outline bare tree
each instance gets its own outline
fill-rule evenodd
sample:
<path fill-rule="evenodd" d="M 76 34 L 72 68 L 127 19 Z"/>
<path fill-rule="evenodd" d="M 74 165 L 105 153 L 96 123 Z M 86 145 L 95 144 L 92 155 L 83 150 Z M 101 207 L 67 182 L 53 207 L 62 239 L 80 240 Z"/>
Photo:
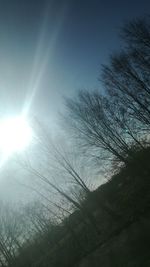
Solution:
<path fill-rule="evenodd" d="M 100 91 L 93 91 L 89 92 L 84 90 L 80 91 L 75 99 L 66 99 L 67 115 L 67 122 L 72 130 L 72 134 L 80 140 L 80 144 L 88 149 L 94 150 L 95 154 L 95 158 L 108 158 L 111 154 L 120 161 L 126 164 L 129 158 L 134 156 L 132 152 L 134 145 L 136 148 L 142 149 L 145 145 L 143 140 L 150 129 L 150 66 L 149 62 L 150 42 L 150 25 L 149 18 L 144 20 L 136 20 L 126 25 L 125 26 L 122 31 L 122 37 L 126 46 L 123 51 L 110 57 L 110 60 L 108 65 L 103 66 L 100 80 L 104 83 L 104 91 L 103 95 Z"/>
<path fill-rule="evenodd" d="M 2 265 L 2 266 L 6 266 L 9 264 L 11 265 L 14 260 L 24 241 L 25 229 L 25 225 L 23 221 L 22 220 L 21 215 L 10 206 L 9 205 L 5 205 L 1 202 L 0 213 L 0 258 Z"/>
<path fill-rule="evenodd" d="M 150 56 L 150 23 L 149 18 L 141 20 L 139 19 L 125 25 L 121 33 L 125 46 L 124 50 L 117 54 L 112 56 L 108 65 L 104 66 L 103 65 L 101 81 L 102 80 L 107 90 L 107 92 L 114 101 L 118 100 L 119 105 L 123 107 L 126 111 L 129 117 L 138 122 L 141 126 L 145 126 L 149 131 L 150 121 L 150 74 L 150 66 L 149 62 Z"/>
<path fill-rule="evenodd" d="M 97 150 L 97 153 L 102 154 L 102 151 L 110 153 L 118 158 L 121 162 L 126 162 L 126 160 L 123 156 L 123 152 L 129 153 L 130 148 L 128 144 L 123 135 L 121 135 L 120 128 L 116 126 L 116 124 L 107 109 L 106 102 L 105 98 L 98 92 L 80 91 L 76 100 L 67 99 L 66 103 L 68 111 L 69 120 L 69 124 L 71 127 L 73 133 L 80 139 L 83 146 Z"/>

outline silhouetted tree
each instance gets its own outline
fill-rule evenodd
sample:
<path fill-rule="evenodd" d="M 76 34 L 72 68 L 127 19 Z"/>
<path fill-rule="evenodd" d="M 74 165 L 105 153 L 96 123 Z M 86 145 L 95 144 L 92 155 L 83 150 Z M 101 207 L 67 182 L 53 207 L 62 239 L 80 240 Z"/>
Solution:
<path fill-rule="evenodd" d="M 107 92 L 114 101 L 118 101 L 119 106 L 123 107 L 127 114 L 133 120 L 138 121 L 138 123 L 146 127 L 147 126 L 149 131 L 150 121 L 150 65 L 149 61 L 150 57 L 150 23 L 149 18 L 144 20 L 136 20 L 125 25 L 125 26 L 122 30 L 122 37 L 125 44 L 125 47 L 123 51 L 111 57 L 109 65 L 103 66 L 102 75 L 102 80 L 107 90 Z"/>
<path fill-rule="evenodd" d="M 122 31 L 122 37 L 125 43 L 125 49 L 119 53 L 112 56 L 108 65 L 103 66 L 101 78 L 100 78 L 104 85 L 105 90 L 103 94 L 99 91 L 80 91 L 76 99 L 66 99 L 66 105 L 68 114 L 67 119 L 73 134 L 81 141 L 80 144 L 95 151 L 96 157 L 99 153 L 99 158 L 106 154 L 106 159 L 111 154 L 120 161 L 126 164 L 130 157 L 133 157 L 132 149 L 134 145 L 142 149 L 144 145 L 143 140 L 150 126 L 150 67 L 149 63 L 150 47 L 150 27 L 149 19 L 146 20 L 137 20 L 130 23 L 125 26 Z"/>
<path fill-rule="evenodd" d="M 108 112 L 105 98 L 98 92 L 80 91 L 76 100 L 68 99 L 66 103 L 68 109 L 69 119 L 70 117 L 69 124 L 71 125 L 71 129 L 73 129 L 73 134 L 76 134 L 77 137 L 82 140 L 81 143 L 88 148 L 92 148 L 97 151 L 97 153 L 101 154 L 108 152 L 112 154 L 117 157 L 121 161 L 126 162 L 126 159 L 122 156 L 123 152 L 129 153 L 129 147 L 123 135 L 121 134 L 120 129 L 116 124 L 113 119 Z"/>
<path fill-rule="evenodd" d="M 21 215 L 10 206 L 5 204 L 1 202 L 0 205 L 0 259 L 2 266 L 6 266 L 9 264 L 11 265 L 16 256 L 16 255 L 21 248 L 22 244 L 23 244 L 26 231 L 25 225 L 21 217 Z"/>

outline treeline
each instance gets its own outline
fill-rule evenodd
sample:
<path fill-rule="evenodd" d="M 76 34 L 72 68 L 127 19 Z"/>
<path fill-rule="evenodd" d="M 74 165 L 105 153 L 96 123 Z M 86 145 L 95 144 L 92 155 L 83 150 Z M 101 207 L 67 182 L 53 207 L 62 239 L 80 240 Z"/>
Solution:
<path fill-rule="evenodd" d="M 130 22 L 123 27 L 121 35 L 124 45 L 122 51 L 111 56 L 108 65 L 102 66 L 100 80 L 102 89 L 95 91 L 79 91 L 75 99 L 66 98 L 65 126 L 69 132 L 69 136 L 72 149 L 61 148 L 50 141 L 46 129 L 39 127 L 39 140 L 43 152 L 39 166 L 32 164 L 29 158 L 20 162 L 31 178 L 36 178 L 36 186 L 26 186 L 40 196 L 41 201 L 24 207 L 21 213 L 1 205 L 0 260 L 0 266 L 60 266 L 60 261 L 55 259 L 60 256 L 66 257 L 64 266 L 68 266 L 91 250 L 95 246 L 103 241 L 119 228 L 121 230 L 126 224 L 131 223 L 142 213 L 143 205 L 147 211 L 148 194 L 143 198 L 143 192 L 149 192 L 149 185 L 148 180 L 150 172 L 149 161 L 149 148 L 150 142 L 149 138 L 150 116 L 150 24 L 149 17 Z M 107 187 L 102 186 L 100 191 L 91 192 L 92 176 L 92 163 L 88 166 L 94 160 L 97 170 L 102 166 L 111 166 L 111 170 L 119 172 L 107 183 Z M 105 229 L 105 225 L 113 222 L 113 230 Z M 69 261 L 65 246 L 70 250 L 71 259 Z M 41 256 L 45 254 L 45 260 L 36 262 Z M 63 253 L 60 254 L 60 248 L 64 248 Z M 87 180 L 88 172 L 91 177 Z M 136 194 L 140 196 L 138 201 Z M 86 171 L 82 172 L 85 166 Z M 77 147 L 76 152 L 73 147 Z M 76 252 L 72 252 L 76 247 Z"/>
<path fill-rule="evenodd" d="M 150 59 L 150 27 L 149 18 L 140 21 L 139 19 L 129 23 L 122 29 L 121 36 L 124 42 L 124 49 L 121 51 L 111 56 L 109 64 L 102 66 L 102 70 L 100 79 L 104 86 L 101 94 L 101 90 L 95 91 L 80 91 L 75 101 L 71 99 L 67 100 L 67 107 L 71 126 L 74 134 L 82 140 L 80 144 L 84 145 L 87 149 L 93 149 L 99 159 L 104 158 L 105 154 L 107 159 L 111 156 L 115 157 L 120 162 L 127 163 L 128 156 L 132 157 L 133 148 L 140 149 L 149 144 L 148 135 L 149 137 L 150 115 Z"/>
<path fill-rule="evenodd" d="M 140 221 L 149 219 L 150 192 L 149 179 L 150 172 L 148 170 L 149 166 L 150 148 L 146 148 L 137 152 L 134 159 L 128 164 L 120 169 L 120 172 L 116 174 L 106 183 L 101 186 L 96 190 L 87 195 L 85 200 L 82 203 L 82 208 L 75 211 L 70 215 L 64 218 L 61 223 L 57 223 L 51 220 L 51 212 L 44 212 L 44 208 L 38 203 L 23 208 L 21 213 L 14 213 L 11 209 L 11 223 L 8 211 L 4 206 L 5 215 L 5 219 L 3 223 L 3 240 L 1 234 L 1 266 L 25 267 L 26 266 L 42 266 L 44 267 L 53 266 L 57 267 L 61 265 L 65 267 L 73 266 L 77 266 L 82 258 L 87 256 L 97 248 L 105 248 L 113 238 L 115 238 L 134 224 L 139 222 L 142 229 L 143 236 L 147 236 L 148 241 L 149 233 L 145 232 L 144 224 Z M 134 262 L 140 265 L 149 260 L 148 244 L 144 238 L 139 240 L 137 235 L 135 239 L 135 245 L 134 250 L 138 252 L 134 256 Z M 127 262 L 127 256 L 133 260 L 130 250 L 128 255 L 128 244 L 125 244 L 124 250 L 126 255 L 126 259 L 123 260 L 123 263 Z M 118 253 L 117 258 L 111 259 L 111 266 L 116 266 L 116 263 L 122 260 Z M 117 248 L 119 252 L 120 245 L 118 242 Z M 138 260 L 136 262 L 136 255 Z"/>

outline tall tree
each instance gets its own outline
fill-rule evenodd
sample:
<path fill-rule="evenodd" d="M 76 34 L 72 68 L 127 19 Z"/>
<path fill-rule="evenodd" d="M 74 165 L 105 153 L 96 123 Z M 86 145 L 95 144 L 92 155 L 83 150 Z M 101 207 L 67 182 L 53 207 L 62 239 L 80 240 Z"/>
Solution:
<path fill-rule="evenodd" d="M 104 95 L 99 91 L 80 91 L 78 94 L 76 99 L 67 99 L 66 103 L 69 119 L 69 124 L 73 134 L 81 140 L 81 144 L 92 149 L 101 155 L 107 152 L 107 158 L 111 154 L 120 161 L 126 163 L 133 155 L 131 147 L 135 146 L 141 149 L 144 145 L 142 141 L 144 134 L 148 132 L 150 128 L 150 66 L 149 62 L 150 48 L 150 23 L 148 18 L 144 20 L 137 20 L 125 25 L 122 31 L 122 37 L 124 41 L 124 50 L 110 57 L 110 60 L 108 64 L 103 66 L 100 80 L 101 80 L 104 86 Z"/>

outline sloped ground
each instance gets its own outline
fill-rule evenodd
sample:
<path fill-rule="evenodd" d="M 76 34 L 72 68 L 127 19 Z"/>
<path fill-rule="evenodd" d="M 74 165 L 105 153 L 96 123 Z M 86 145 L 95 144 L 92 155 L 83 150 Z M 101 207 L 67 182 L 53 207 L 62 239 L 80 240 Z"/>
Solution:
<path fill-rule="evenodd" d="M 149 252 L 150 244 L 150 213 L 140 217 L 138 221 L 131 224 L 126 228 L 108 240 L 107 242 L 100 246 L 94 251 L 85 257 L 75 266 L 78 267 L 97 267 L 101 266 L 106 267 L 150 267 L 150 250 Z"/>
<path fill-rule="evenodd" d="M 22 250 L 16 261 L 13 265 L 15 267 L 66 267 L 95 267 L 99 266 L 108 267 L 113 267 L 134 266 L 139 267 L 150 266 L 150 256 L 149 252 L 150 242 L 150 166 L 150 149 L 148 148 L 135 154 L 134 160 L 129 161 L 127 167 L 122 168 L 118 174 L 114 175 L 110 181 L 100 187 L 94 192 L 90 194 L 82 205 L 82 210 L 74 212 L 71 216 L 65 219 L 62 225 L 58 226 L 51 232 L 47 233 L 33 244 Z"/>

